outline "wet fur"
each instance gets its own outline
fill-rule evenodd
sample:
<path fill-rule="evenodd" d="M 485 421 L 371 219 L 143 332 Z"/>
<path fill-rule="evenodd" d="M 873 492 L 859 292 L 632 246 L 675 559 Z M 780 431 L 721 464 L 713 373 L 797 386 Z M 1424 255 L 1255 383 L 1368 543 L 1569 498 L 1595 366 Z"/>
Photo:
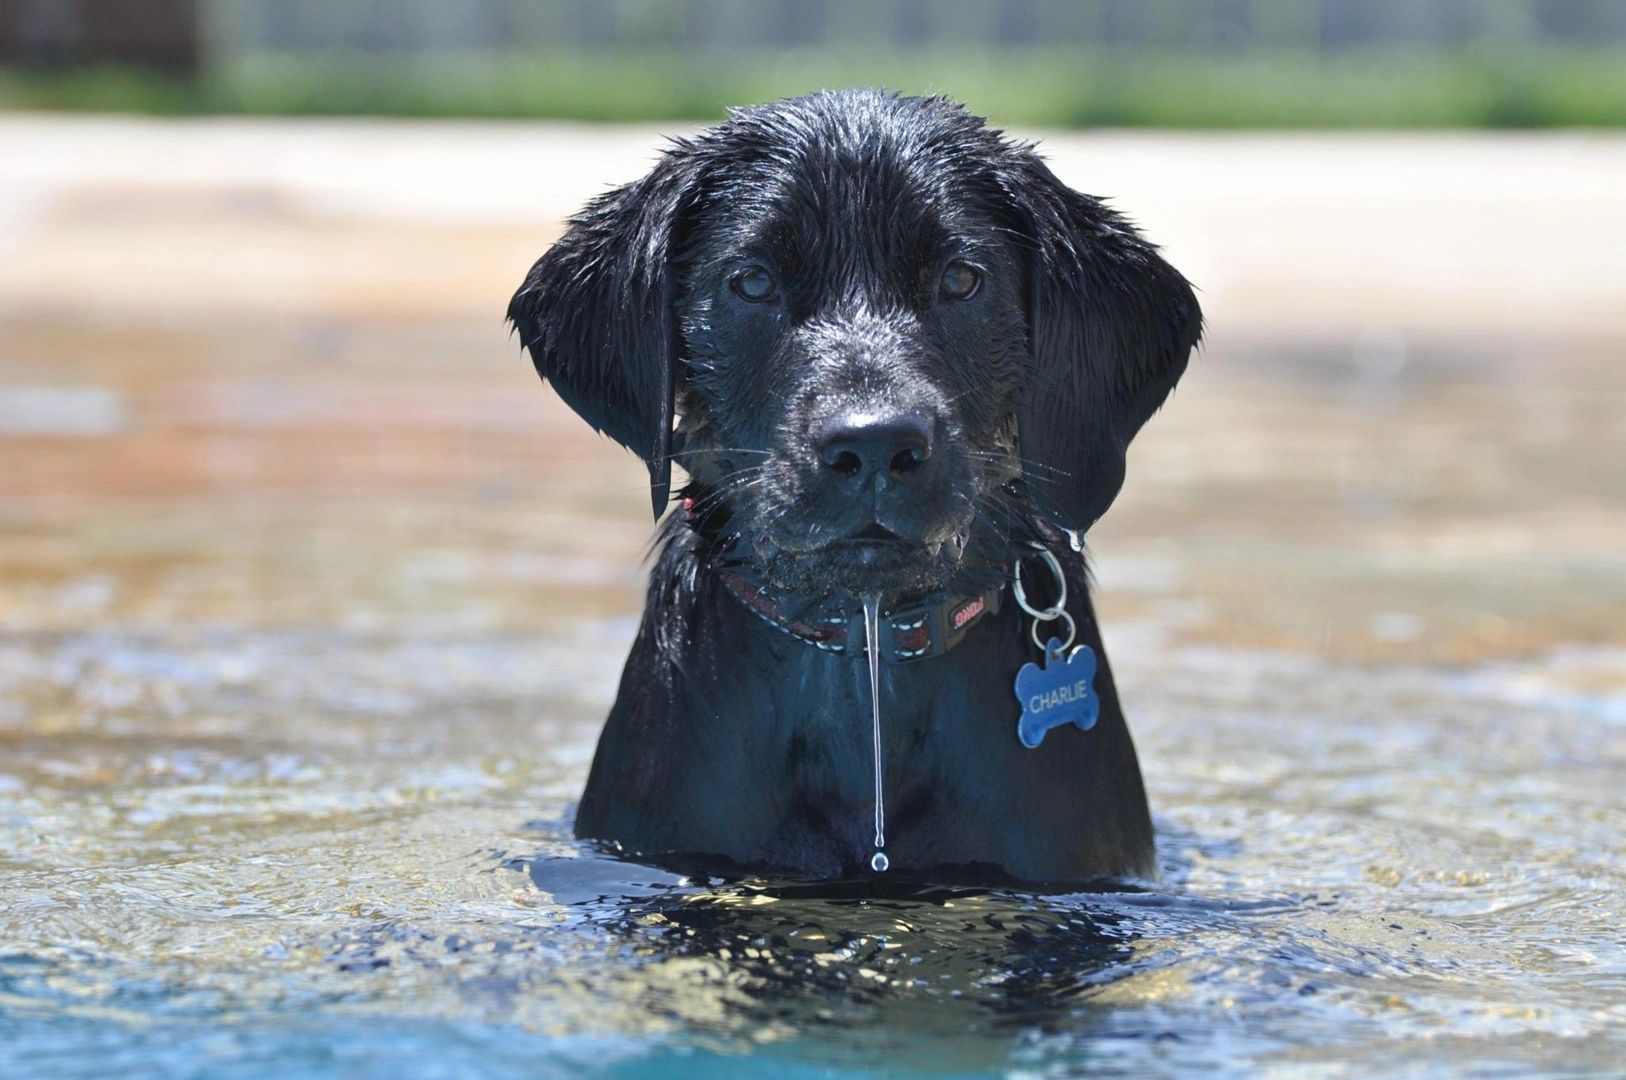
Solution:
<path fill-rule="evenodd" d="M 997 583 L 1035 542 L 1064 555 L 1080 638 L 1100 655 L 1101 719 L 1092 731 L 1056 730 L 1034 751 L 1017 743 L 1013 676 L 1035 653 L 1014 604 L 981 622 L 948 656 L 886 668 L 883 681 L 889 855 L 900 873 L 1060 882 L 1153 871 L 1152 835 L 1139 773 L 1090 606 L 1083 562 L 1066 550 L 1057 527 L 1088 528 L 1121 487 L 1126 445 L 1175 384 L 1201 331 L 1192 289 L 1115 211 L 1060 184 L 1035 154 L 948 102 L 849 90 L 744 110 L 694 139 L 677 141 L 646 177 L 595 200 L 533 268 L 509 312 L 541 375 L 587 420 L 648 463 L 657 515 L 666 505 L 674 459 L 689 473 L 690 512 L 667 518 L 646 610 L 577 815 L 577 832 L 652 858 L 717 857 L 749 869 L 821 878 L 861 873 L 871 851 L 867 671 L 861 657 L 828 654 L 762 623 L 724 589 L 718 571 L 735 566 L 808 603 L 855 602 L 859 592 L 880 592 L 891 608 L 938 589 L 971 594 Z M 936 431 L 930 479 L 908 492 L 837 498 L 810 456 L 810 440 L 834 417 L 868 408 L 931 416 Z M 746 260 L 773 267 L 782 290 L 774 305 L 742 305 L 728 282 Z M 983 271 L 983 287 L 966 301 L 946 302 L 935 291 L 943 264 L 969 258 Z M 840 540 L 871 519 L 902 539 L 859 560 Z"/>

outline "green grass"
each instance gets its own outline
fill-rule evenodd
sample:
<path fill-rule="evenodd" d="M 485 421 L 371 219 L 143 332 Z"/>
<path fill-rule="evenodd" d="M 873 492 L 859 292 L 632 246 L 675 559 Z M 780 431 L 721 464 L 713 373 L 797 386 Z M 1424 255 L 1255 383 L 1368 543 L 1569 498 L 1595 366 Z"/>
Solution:
<path fill-rule="evenodd" d="M 942 91 L 1009 125 L 1234 128 L 1614 127 L 1626 125 L 1626 52 L 1549 50 L 1511 54 L 1368 53 L 1326 58 L 1302 53 L 1203 58 L 1192 54 L 924 53 L 834 57 L 827 53 L 701 57 L 674 53 L 444 56 L 431 59 L 257 56 L 243 59 L 188 83 L 126 72 L 80 71 L 49 75 L 0 72 L 0 108 L 99 110 L 170 114 L 232 114 L 555 117 L 595 120 L 701 120 L 719 117 L 724 107 L 838 85 L 883 85 L 904 91 Z"/>

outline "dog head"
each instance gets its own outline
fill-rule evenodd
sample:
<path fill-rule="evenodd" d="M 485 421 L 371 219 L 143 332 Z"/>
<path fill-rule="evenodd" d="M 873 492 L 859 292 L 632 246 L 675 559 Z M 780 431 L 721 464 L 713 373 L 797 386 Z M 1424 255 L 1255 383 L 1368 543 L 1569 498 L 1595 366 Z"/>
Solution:
<path fill-rule="evenodd" d="M 534 267 L 508 310 L 540 373 L 580 415 L 648 463 L 657 516 L 667 503 L 672 460 L 688 471 L 695 516 L 718 549 L 750 562 L 781 587 L 810 591 L 894 592 L 942 587 L 993 570 L 1045 520 L 1062 528 L 1087 528 L 1106 510 L 1122 485 L 1126 447 L 1177 381 L 1200 334 L 1200 311 L 1189 284 L 1116 212 L 1062 184 L 1034 153 L 945 100 L 847 90 L 735 111 L 727 122 L 671 146 L 646 177 L 595 199 Z"/>

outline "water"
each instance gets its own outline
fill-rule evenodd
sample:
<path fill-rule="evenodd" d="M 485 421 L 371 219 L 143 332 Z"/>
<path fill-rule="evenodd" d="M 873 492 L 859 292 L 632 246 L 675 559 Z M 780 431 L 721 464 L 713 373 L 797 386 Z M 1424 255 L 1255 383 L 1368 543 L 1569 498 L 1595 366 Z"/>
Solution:
<path fill-rule="evenodd" d="M 498 635 L 212 631 L 188 639 L 125 630 L 7 640 L 0 648 L 0 687 L 10 715 L 0 790 L 0 1061 L 7 1075 L 392 1075 L 665 1074 L 701 1066 L 736 1073 L 875 1074 L 1306 1069 L 1613 1067 L 1626 1014 L 1619 783 L 1626 701 L 1571 689 L 1621 659 L 1577 650 L 1548 665 L 1487 665 L 1471 673 L 1356 669 L 1279 655 L 1165 646 L 1124 627 L 1122 671 L 1158 812 L 1163 881 L 1156 891 L 1042 896 L 964 889 L 887 889 L 884 878 L 837 888 L 681 880 L 570 840 L 567 817 L 595 735 L 594 711 L 571 682 L 625 626 L 617 622 L 573 642 Z"/>
<path fill-rule="evenodd" d="M 874 845 L 876 849 L 871 860 L 871 868 L 877 873 L 885 872 L 889 867 L 889 860 L 885 853 L 885 829 L 883 748 L 881 724 L 881 703 L 879 682 L 881 663 L 879 648 L 879 596 L 869 595 L 863 598 L 866 656 L 869 681 L 869 698 L 871 707 L 872 747 L 874 778 Z"/>
<path fill-rule="evenodd" d="M 0 1077 L 855 1075 L 1137 1075 L 1617 1074 L 1626 1055 L 1626 633 L 1626 381 L 1619 314 L 1620 140 L 1313 139 L 1051 140 L 1059 161 L 1117 195 L 1200 281 L 1214 330 L 1179 391 L 1132 448 L 1125 494 L 1091 534 L 1104 636 L 1155 810 L 1163 879 L 1150 891 L 1043 896 L 956 889 L 910 891 L 890 874 L 824 891 L 767 882 L 681 881 L 574 842 L 568 825 L 642 600 L 635 570 L 650 533 L 642 472 L 539 391 L 496 313 L 557 222 L 596 186 L 643 169 L 654 137 L 620 135 L 626 159 L 587 164 L 592 133 L 407 126 L 304 137 L 299 126 L 95 122 L 0 159 L 0 210 L 13 256 L 0 269 Z M 439 168 L 412 175 L 468 221 L 402 214 L 397 167 L 432 139 Z M 514 198 L 492 219 L 491 184 L 511 174 Z M 1506 235 L 1544 237 L 1539 259 Z"/>
<path fill-rule="evenodd" d="M 0 561 L 0 1076 L 377 1076 L 757 1074 L 1343 1073 L 1445 1069 L 1537 1073 L 1614 1071 L 1626 1050 L 1625 653 L 1607 631 L 1625 599 L 1618 549 L 1563 516 L 1564 480 L 1530 470 L 1557 453 L 1548 441 L 1497 462 L 1507 507 L 1534 502 L 1543 558 L 1462 543 L 1461 505 L 1429 491 L 1429 470 L 1375 470 L 1334 491 L 1246 476 L 1196 517 L 1171 521 L 1166 499 L 1223 482 L 1142 453 L 1139 491 L 1094 534 L 1106 644 L 1138 747 L 1158 828 L 1162 881 L 1148 892 L 1039 896 L 951 889 L 912 893 L 886 875 L 828 893 L 765 882 L 680 881 L 575 843 L 568 825 L 634 624 L 643 492 L 581 467 L 580 451 L 451 453 L 423 436 L 335 443 L 297 428 L 238 439 L 212 466 L 224 489 L 165 474 L 216 443 L 150 445 L 150 403 L 132 398 L 132 433 L 109 437 L 124 473 L 72 456 L 62 443 L 12 445 L 63 492 L 8 504 Z M 1440 445 L 1478 456 L 1451 407 L 1415 405 L 1415 421 Z M 1229 394 L 1222 380 L 1195 398 L 1252 430 L 1262 387 Z M 1315 390 L 1294 404 L 1310 427 L 1334 424 Z M 1205 422 L 1168 415 L 1171 442 L 1197 439 Z M 1619 427 L 1578 428 L 1587 454 Z M 513 395 L 482 398 L 482 424 Z M 537 473 L 536 494 L 505 479 Z M 1301 469 L 1308 452 L 1270 460 Z"/>

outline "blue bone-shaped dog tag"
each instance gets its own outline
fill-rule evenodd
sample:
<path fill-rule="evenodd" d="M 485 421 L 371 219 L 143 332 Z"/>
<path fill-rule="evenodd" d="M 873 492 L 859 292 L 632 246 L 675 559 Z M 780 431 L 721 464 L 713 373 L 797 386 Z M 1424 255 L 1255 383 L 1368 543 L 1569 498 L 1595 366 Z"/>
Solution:
<path fill-rule="evenodd" d="M 1080 646 L 1062 660 L 1060 639 L 1052 638 L 1046 643 L 1044 665 L 1029 662 L 1020 669 L 1014 684 L 1015 694 L 1023 709 L 1018 726 L 1018 737 L 1025 747 L 1036 748 L 1051 729 L 1071 723 L 1085 732 L 1093 727 L 1099 715 L 1100 702 L 1093 686 L 1096 664 L 1093 652 L 1088 646 Z"/>

